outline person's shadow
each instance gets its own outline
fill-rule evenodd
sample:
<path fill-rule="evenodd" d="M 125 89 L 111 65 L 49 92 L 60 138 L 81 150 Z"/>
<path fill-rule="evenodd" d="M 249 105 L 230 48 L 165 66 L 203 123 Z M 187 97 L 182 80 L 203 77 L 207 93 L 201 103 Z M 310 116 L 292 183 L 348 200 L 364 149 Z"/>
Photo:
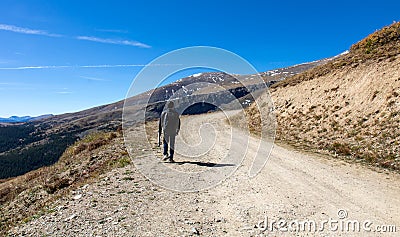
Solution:
<path fill-rule="evenodd" d="M 182 165 L 185 164 L 192 164 L 200 166 L 209 167 L 220 167 L 231 166 L 235 166 L 235 164 L 221 164 L 209 162 L 204 162 L 188 161 L 175 161 L 174 164 Z"/>

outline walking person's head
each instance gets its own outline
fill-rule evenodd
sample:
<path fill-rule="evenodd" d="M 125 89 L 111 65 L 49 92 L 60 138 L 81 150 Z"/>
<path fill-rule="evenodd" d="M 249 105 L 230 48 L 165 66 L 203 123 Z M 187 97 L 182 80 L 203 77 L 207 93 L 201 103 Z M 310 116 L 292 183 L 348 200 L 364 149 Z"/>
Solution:
<path fill-rule="evenodd" d="M 173 101 L 169 101 L 167 107 L 172 109 L 173 107 L 174 109 L 174 102 Z"/>

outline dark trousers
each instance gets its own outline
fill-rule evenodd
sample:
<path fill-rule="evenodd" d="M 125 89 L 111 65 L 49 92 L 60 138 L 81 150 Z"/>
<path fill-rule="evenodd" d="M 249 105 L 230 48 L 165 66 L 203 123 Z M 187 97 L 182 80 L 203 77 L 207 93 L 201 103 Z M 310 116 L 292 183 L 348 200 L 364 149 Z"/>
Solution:
<path fill-rule="evenodd" d="M 163 155 L 168 155 L 168 145 L 169 147 L 169 154 L 170 158 L 173 158 L 174 153 L 175 139 L 175 135 L 173 134 L 164 133 L 163 142 Z"/>

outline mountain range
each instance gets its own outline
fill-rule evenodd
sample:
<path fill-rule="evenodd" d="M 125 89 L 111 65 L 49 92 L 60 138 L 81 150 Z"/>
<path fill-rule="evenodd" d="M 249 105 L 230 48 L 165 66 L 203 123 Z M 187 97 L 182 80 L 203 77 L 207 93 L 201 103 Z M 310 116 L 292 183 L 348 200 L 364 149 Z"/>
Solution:
<path fill-rule="evenodd" d="M 322 213 L 317 207 L 333 206 L 335 214 L 338 206 L 357 207 L 352 211 L 371 210 L 386 216 L 399 205 L 386 201 L 387 189 L 395 190 L 391 200 L 398 200 L 397 176 L 389 176 L 389 169 L 398 173 L 400 166 L 400 73 L 400 23 L 395 23 L 372 34 L 351 46 L 350 51 L 336 57 L 267 72 L 259 73 L 268 85 L 276 114 L 277 126 L 276 138 L 277 142 L 303 151 L 329 155 L 302 157 L 298 155 L 294 158 L 289 156 L 292 152 L 286 151 L 276 157 L 272 168 L 263 173 L 271 176 L 260 180 L 258 189 L 249 189 L 248 178 L 234 179 L 234 184 L 230 183 L 224 187 L 234 193 L 230 195 L 223 194 L 207 201 L 198 201 L 200 193 L 195 193 L 185 205 L 173 203 L 168 211 L 179 209 L 184 215 L 196 216 L 204 210 L 197 205 L 216 202 L 219 209 L 224 204 L 231 204 L 231 197 L 244 197 L 242 204 L 251 204 L 248 209 L 243 209 L 243 218 L 247 218 L 258 196 L 248 196 L 265 192 L 265 200 L 276 198 L 276 205 L 282 205 L 282 201 L 287 201 L 287 214 L 299 210 L 298 202 L 305 208 L 315 208 L 315 213 Z M 63 215 L 79 203 L 84 202 L 81 190 L 87 189 L 91 182 L 97 182 L 96 187 L 103 188 L 99 191 L 87 193 L 89 201 L 84 210 L 104 212 L 102 208 L 97 211 L 97 205 L 110 201 L 106 204 L 121 206 L 120 196 L 127 195 L 127 201 L 138 202 L 127 206 L 135 207 L 149 206 L 159 208 L 146 210 L 152 216 L 160 211 L 159 201 L 181 200 L 189 195 L 163 191 L 158 187 L 142 188 L 144 178 L 131 165 L 128 169 L 122 170 L 130 161 L 121 133 L 121 119 L 124 100 L 78 112 L 52 116 L 47 118 L 20 123 L 0 124 L 0 172 L 1 176 L 0 189 L 1 220 L 0 234 L 4 233 L 19 222 L 27 223 L 42 215 L 51 216 L 64 215 L 59 222 L 50 222 L 46 219 L 40 219 L 40 223 L 51 223 L 47 226 L 66 226 L 64 232 L 73 229 L 70 224 L 73 219 L 80 219 L 73 224 L 88 223 L 86 213 Z M 239 121 L 241 127 L 250 126 L 250 131 L 256 134 L 260 129 L 260 110 L 270 110 L 264 104 L 267 98 L 265 93 L 253 99 L 242 84 L 236 82 L 230 75 L 222 73 L 203 73 L 184 78 L 176 82 L 129 98 L 125 103 L 139 112 L 146 110 L 149 120 L 157 118 L 165 103 L 173 91 L 198 81 L 212 82 L 230 90 L 246 109 L 247 121 Z M 50 208 L 50 204 L 68 195 L 69 191 L 75 196 L 65 199 L 66 204 Z M 128 218 L 139 213 L 139 217 L 132 218 L 134 225 L 143 218 L 142 212 L 137 210 L 128 212 Z M 257 86 L 251 83 L 253 75 L 242 75 L 247 81 L 246 87 L 257 90 Z M 110 190 L 119 188 L 129 181 L 126 190 L 119 190 L 110 195 Z M 236 195 L 240 184 L 245 186 L 241 195 Z M 109 213 L 122 213 L 123 209 L 110 209 Z M 103 219 L 94 219 L 96 223 L 108 225 Z M 117 219 L 109 224 L 114 226 L 125 219 Z M 106 197 L 99 201 L 91 195 L 98 195 Z M 297 196 L 289 199 L 288 192 L 295 192 Z M 225 222 L 221 217 L 212 226 Z M 212 96 L 213 88 L 206 88 L 206 92 Z M 148 216 L 145 223 L 156 223 Z M 186 211 L 187 207 L 193 207 L 193 214 Z M 165 198 L 166 193 L 174 193 L 170 198 Z M 266 186 L 266 180 L 276 180 Z M 275 181 L 281 184 L 272 189 Z M 206 191 L 207 199 L 213 193 Z M 143 199 L 143 194 L 152 195 Z M 112 186 L 107 183 L 114 179 Z M 318 166 L 308 166 L 317 162 Z M 211 226 L 207 219 L 206 227 Z M 373 168 L 380 172 L 371 172 Z M 178 206 L 184 206 L 184 212 Z M 217 76 L 220 80 L 212 81 Z M 243 205 L 229 205 L 239 207 Z"/>
<path fill-rule="evenodd" d="M 197 82 L 207 82 L 216 85 L 196 91 L 183 90 L 188 95 L 194 94 L 204 100 L 208 99 L 213 101 L 217 98 L 222 103 L 228 104 L 230 100 L 222 99 L 221 91 L 215 90 L 215 86 L 229 90 L 245 109 L 249 106 L 258 98 L 253 98 L 249 92 L 260 90 L 260 85 L 255 84 L 255 77 L 260 76 L 271 89 L 272 94 L 278 114 L 278 139 L 288 140 L 306 135 L 305 131 L 314 131 L 321 123 L 320 117 L 330 119 L 323 122 L 333 125 L 305 138 L 305 143 L 319 150 L 327 149 L 338 154 L 351 155 L 364 158 L 367 153 L 369 160 L 392 167 L 397 167 L 396 162 L 389 162 L 386 157 L 395 157 L 393 151 L 387 154 L 372 148 L 373 144 L 367 142 L 372 140 L 366 138 L 375 132 L 369 131 L 364 135 L 360 133 L 360 129 L 350 130 L 346 127 L 340 128 L 343 124 L 362 123 L 361 120 L 378 119 L 374 114 L 388 114 L 396 118 L 397 101 L 389 98 L 396 98 L 399 92 L 395 88 L 397 81 L 386 87 L 379 89 L 383 84 L 376 85 L 370 84 L 365 96 L 360 101 L 369 101 L 369 108 L 363 111 L 375 109 L 368 114 L 358 113 L 356 118 L 348 117 L 346 121 L 340 121 L 331 118 L 343 118 L 342 114 L 334 112 L 343 109 L 346 116 L 357 110 L 360 106 L 352 103 L 352 98 L 358 98 L 362 95 L 358 93 L 344 93 L 343 88 L 348 82 L 343 81 L 344 75 L 352 70 L 356 70 L 357 75 L 365 75 L 363 65 L 379 65 L 386 61 L 395 68 L 394 64 L 399 54 L 398 40 L 399 30 L 399 22 L 373 34 L 353 45 L 350 50 L 331 58 L 324 59 L 260 73 L 256 75 L 237 75 L 233 76 L 220 72 L 201 73 L 186 77 L 172 83 L 111 104 L 96 107 L 79 112 L 56 115 L 46 115 L 33 118 L 29 117 L 12 117 L 0 123 L 0 179 L 20 175 L 43 166 L 55 163 L 67 147 L 88 134 L 98 131 L 110 131 L 120 128 L 123 106 L 130 106 L 130 112 L 134 114 L 146 110 L 146 119 L 150 120 L 158 118 L 164 106 L 165 102 L 175 91 Z M 216 109 L 211 106 L 201 107 L 197 104 L 185 112 L 186 114 L 203 113 Z M 343 92 L 342 98 L 327 108 L 334 95 L 327 96 L 326 101 L 320 101 L 330 92 Z M 380 97 L 391 94 L 386 96 L 389 106 L 385 105 L 384 109 L 373 106 Z M 340 135 L 337 131 L 350 132 L 354 135 L 348 135 L 352 141 L 344 142 Z M 363 136 L 371 149 L 366 150 L 356 144 Z M 294 96 L 303 96 L 301 100 L 295 102 L 293 97 L 289 97 L 291 89 Z M 307 81 L 314 81 L 305 88 L 299 89 L 299 84 L 303 84 Z M 317 78 L 326 77 L 325 82 L 315 83 Z M 337 85 L 333 88 L 328 88 L 331 84 L 323 84 L 335 78 L 331 83 Z M 324 134 L 327 138 L 325 142 L 316 134 Z M 307 111 L 304 110 L 312 98 L 314 98 Z M 335 136 L 326 134 L 333 128 Z M 382 147 L 388 146 L 381 137 Z M 241 78 L 244 84 L 238 82 L 235 77 Z M 380 71 L 385 67 L 369 69 Z M 302 143 L 301 139 L 295 141 L 296 145 Z M 345 108 L 350 108 L 348 104 L 356 106 L 350 110 Z M 297 119 L 306 119 L 298 122 L 294 124 Z M 309 119 L 309 111 L 314 111 Z M 312 125 L 308 123 L 318 118 Z M 392 138 L 393 132 L 387 131 Z M 345 105 L 339 105 L 346 99 Z M 320 92 L 319 97 L 314 97 Z M 392 142 L 398 142 L 395 138 Z M 299 133 L 293 134 L 294 130 Z M 306 123 L 308 127 L 304 129 Z"/>
<path fill-rule="evenodd" d="M 269 86 L 317 66 L 322 65 L 334 59 L 334 57 L 265 72 L 257 75 L 239 75 L 246 85 L 242 85 L 232 76 L 225 73 L 218 72 L 202 73 L 183 78 L 175 82 L 134 96 L 125 101 L 122 100 L 111 104 L 100 106 L 74 113 L 69 113 L 58 115 L 47 115 L 34 118 L 29 117 L 19 118 L 13 117 L 6 123 L 0 123 L 0 179 L 7 178 L 20 175 L 43 166 L 50 165 L 56 162 L 68 146 L 88 134 L 98 131 L 112 131 L 121 127 L 122 112 L 124 104 L 131 107 L 130 111 L 139 113 L 146 109 L 146 119 L 151 120 L 159 117 L 166 100 L 176 91 L 195 82 L 204 82 L 213 83 L 229 91 L 246 107 L 255 100 L 250 95 L 251 90 L 258 90 L 260 85 L 255 85 L 254 78 L 260 76 L 265 82 Z M 215 91 L 210 87 L 195 92 L 200 96 L 218 99 L 221 92 Z M 204 113 L 214 109 L 213 107 L 199 107 L 195 106 L 187 110 L 185 114 Z M 221 103 L 228 103 L 231 101 L 221 100 Z M 186 91 L 190 94 L 195 91 Z M 216 82 L 214 78 L 219 78 Z"/>
<path fill-rule="evenodd" d="M 51 114 L 45 114 L 47 115 L 35 116 L 37 117 L 25 116 L 20 116 L 22 117 L 16 116 L 12 116 L 8 118 L 0 118 L 0 123 L 19 123 L 23 122 L 34 121 L 51 117 L 52 116 L 54 116 Z"/>

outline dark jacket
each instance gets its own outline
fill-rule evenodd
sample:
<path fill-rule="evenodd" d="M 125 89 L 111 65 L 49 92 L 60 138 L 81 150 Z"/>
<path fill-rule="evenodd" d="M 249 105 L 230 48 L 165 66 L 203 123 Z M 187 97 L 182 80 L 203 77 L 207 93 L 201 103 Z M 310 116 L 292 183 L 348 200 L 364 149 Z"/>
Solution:
<path fill-rule="evenodd" d="M 180 120 L 179 115 L 175 109 L 168 108 L 166 111 L 162 112 L 159 122 L 159 135 L 162 132 L 166 133 L 170 135 L 176 135 L 179 133 L 180 127 Z"/>

